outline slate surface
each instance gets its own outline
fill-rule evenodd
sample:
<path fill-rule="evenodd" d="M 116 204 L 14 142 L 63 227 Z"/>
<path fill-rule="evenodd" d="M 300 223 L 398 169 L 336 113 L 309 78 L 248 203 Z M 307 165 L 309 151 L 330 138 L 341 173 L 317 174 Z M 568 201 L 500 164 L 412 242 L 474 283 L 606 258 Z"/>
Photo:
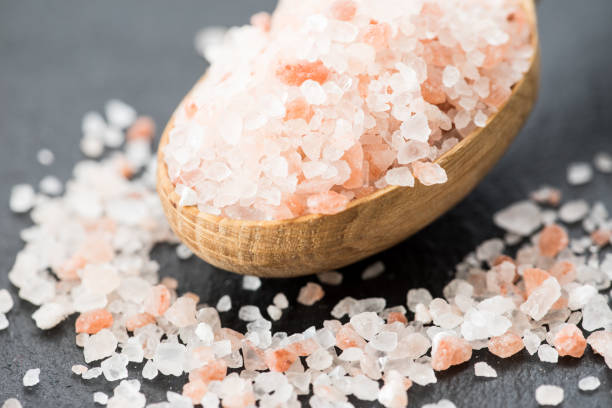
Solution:
<path fill-rule="evenodd" d="M 253 12 L 272 9 L 274 0 L 246 1 L 191 0 L 178 2 L 163 0 L 50 1 L 0 0 L 0 225 L 0 287 L 8 287 L 15 294 L 6 276 L 21 245 L 17 233 L 30 223 L 28 217 L 12 215 L 7 208 L 10 187 L 17 182 L 37 183 L 48 172 L 67 180 L 75 162 L 82 158 L 78 146 L 81 114 L 91 109 L 102 109 L 104 102 L 113 96 L 131 103 L 141 112 L 153 115 L 162 126 L 179 100 L 206 68 L 204 62 L 193 52 L 192 37 L 201 26 L 243 24 Z M 542 82 L 540 99 L 529 121 L 507 154 L 480 186 L 452 211 L 412 238 L 375 257 L 343 270 L 346 275 L 344 285 L 327 289 L 327 296 L 313 307 L 292 306 L 273 329 L 296 332 L 327 318 L 330 308 L 345 295 L 363 297 L 384 294 L 390 305 L 403 304 L 409 287 L 426 287 L 439 296 L 455 264 L 483 239 L 501 234 L 491 223 L 492 214 L 545 182 L 561 186 L 566 197 L 584 196 L 592 200 L 601 200 L 612 208 L 612 176 L 599 175 L 590 185 L 570 190 L 564 181 L 566 164 L 574 160 L 590 160 L 599 149 L 612 150 L 612 82 L 610 78 L 612 27 L 612 1 L 544 0 L 539 5 L 542 48 Z M 440 375 L 438 385 L 416 386 L 409 392 L 412 407 L 448 397 L 460 407 L 536 407 L 533 390 L 541 383 L 559 384 L 566 389 L 564 407 L 612 407 L 612 371 L 605 369 L 601 358 L 589 352 L 583 360 L 561 359 L 558 365 L 542 364 L 524 353 L 501 362 L 484 352 L 476 354 L 475 361 L 488 361 L 501 375 L 497 380 L 474 379 L 472 364 L 459 366 Z M 0 332 L 0 403 L 9 397 L 18 397 L 28 407 L 91 407 L 93 391 L 111 392 L 113 386 L 101 379 L 85 382 L 70 374 L 70 365 L 83 361 L 81 352 L 74 344 L 73 317 L 55 329 L 41 334 L 29 317 L 35 307 L 17 299 L 16 308 L 8 314 L 10 329 Z M 181 283 L 180 290 L 192 290 L 213 305 L 223 293 L 231 293 L 235 305 L 253 303 L 265 307 L 277 292 L 283 290 L 292 301 L 307 279 L 266 281 L 258 292 L 242 291 L 239 277 L 214 269 L 200 260 L 178 261 L 170 247 L 160 247 L 155 256 L 161 265 L 161 274 L 176 277 Z M 166 378 L 142 383 L 150 402 L 163 400 L 166 388 L 179 391 L 184 378 Z M 358 274 L 370 261 L 383 260 L 389 272 L 365 285 Z M 593 393 L 579 392 L 576 381 L 586 375 L 598 375 L 603 385 Z M 20 381 L 27 368 L 41 367 L 41 384 L 31 389 L 24 389 Z M 56 153 L 56 162 L 48 169 L 37 164 L 35 153 L 44 146 Z M 244 329 L 231 312 L 222 315 L 224 325 Z M 130 366 L 130 375 L 139 379 L 138 368 Z"/>

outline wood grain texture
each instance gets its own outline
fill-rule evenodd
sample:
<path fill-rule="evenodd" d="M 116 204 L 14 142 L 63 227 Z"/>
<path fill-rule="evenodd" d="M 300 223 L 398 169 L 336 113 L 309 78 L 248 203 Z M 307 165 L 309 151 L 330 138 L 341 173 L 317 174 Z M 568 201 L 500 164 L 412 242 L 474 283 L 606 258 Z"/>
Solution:
<path fill-rule="evenodd" d="M 163 132 L 158 151 L 157 188 L 164 211 L 174 232 L 196 255 L 219 268 L 243 274 L 250 274 L 265 277 L 294 277 L 338 268 L 355 262 L 392 246 L 420 230 L 448 210 L 470 192 L 500 158 L 519 131 L 532 108 L 537 96 L 540 69 L 538 40 L 535 8 L 532 0 L 526 0 L 525 6 L 533 28 L 533 44 L 536 50 L 530 68 L 522 80 L 515 85 L 511 96 L 498 113 L 490 118 L 486 127 L 474 131 L 436 161 L 447 171 L 448 182 L 440 185 L 424 186 L 417 182 L 413 188 L 391 186 L 351 202 L 345 210 L 333 215 L 308 215 L 289 220 L 273 221 L 251 221 L 230 219 L 199 212 L 196 207 L 178 207 L 179 197 L 174 191 L 163 157 L 163 148 L 168 142 L 168 134 L 173 125 L 172 117 Z"/>

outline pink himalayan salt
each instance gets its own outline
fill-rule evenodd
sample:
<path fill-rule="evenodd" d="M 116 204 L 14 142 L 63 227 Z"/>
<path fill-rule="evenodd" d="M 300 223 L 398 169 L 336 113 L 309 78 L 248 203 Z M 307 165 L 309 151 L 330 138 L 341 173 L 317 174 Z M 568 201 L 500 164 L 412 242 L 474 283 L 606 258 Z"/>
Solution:
<path fill-rule="evenodd" d="M 113 317 L 111 313 L 104 309 L 97 309 L 89 311 L 80 314 L 75 323 L 75 327 L 76 333 L 83 333 L 94 334 L 105 328 L 110 328 L 113 324 Z"/>
<path fill-rule="evenodd" d="M 590 334 L 587 339 L 587 342 L 596 353 L 601 355 L 604 357 L 605 361 L 609 368 L 612 368 L 612 331 L 600 330 L 602 331 L 597 331 Z"/>
<path fill-rule="evenodd" d="M 538 287 L 546 280 L 552 276 L 544 270 L 537 268 L 527 268 L 523 273 L 523 280 L 525 287 L 526 295 L 528 296 Z"/>
<path fill-rule="evenodd" d="M 523 349 L 524 345 L 523 341 L 521 337 L 511 332 L 507 332 L 500 336 L 491 337 L 488 342 L 488 348 L 491 353 L 497 356 L 502 358 L 506 358 L 511 356 L 517 353 Z"/>
<path fill-rule="evenodd" d="M 227 374 L 227 365 L 224 360 L 218 359 L 220 360 L 214 360 L 209 362 L 205 365 L 203 367 L 192 370 L 189 374 L 189 382 L 201 382 L 207 384 L 213 381 L 220 381 L 224 379 Z"/>
<path fill-rule="evenodd" d="M 466 340 L 452 335 L 444 335 L 438 339 L 434 339 L 434 343 L 432 349 L 432 368 L 437 371 L 442 371 L 447 369 L 451 366 L 460 364 L 469 360 L 472 355 L 472 347 Z"/>
<path fill-rule="evenodd" d="M 308 282 L 305 286 L 301 288 L 299 294 L 297 298 L 298 303 L 308 306 L 312 305 L 324 297 L 324 292 L 322 288 L 318 283 Z"/>
<path fill-rule="evenodd" d="M 350 323 L 347 323 L 340 328 L 336 334 L 336 346 L 342 350 L 355 347 L 357 348 L 361 348 L 365 347 L 366 343 L 362 337 L 358 335 Z"/>
<path fill-rule="evenodd" d="M 167 287 L 163 285 L 158 285 L 151 288 L 145 299 L 144 304 L 144 311 L 149 314 L 155 317 L 162 316 L 167 310 L 170 306 L 171 299 L 171 295 Z"/>
<path fill-rule="evenodd" d="M 553 343 L 560 357 L 561 356 L 570 356 L 578 358 L 582 357 L 586 348 L 587 343 L 580 329 L 574 324 L 566 324 L 554 335 Z"/>
<path fill-rule="evenodd" d="M 558 280 L 561 285 L 564 285 L 571 282 L 575 280 L 576 276 L 576 269 L 573 263 L 566 261 L 559 261 L 552 266 L 550 270 L 550 274 Z"/>
<path fill-rule="evenodd" d="M 137 118 L 134 122 L 129 128 L 126 133 L 126 137 L 128 141 L 142 140 L 147 141 L 151 141 L 155 134 L 156 127 L 154 122 L 152 118 L 147 116 L 142 116 Z"/>
<path fill-rule="evenodd" d="M 607 245 L 611 242 L 612 234 L 612 230 L 604 229 L 601 228 L 596 230 L 591 233 L 591 239 L 597 246 L 602 247 Z"/>
<path fill-rule="evenodd" d="M 568 235 L 564 228 L 556 224 L 552 224 L 545 227 L 540 233 L 538 245 L 540 251 L 544 256 L 553 257 L 566 248 L 569 242 Z"/>
<path fill-rule="evenodd" d="M 297 353 L 293 351 L 288 349 L 280 348 L 281 349 L 266 350 L 265 355 L 265 362 L 267 366 L 271 371 L 278 372 L 284 372 L 288 370 L 298 357 Z"/>
<path fill-rule="evenodd" d="M 133 331 L 136 329 L 146 326 L 146 325 L 155 323 L 156 321 L 155 317 L 147 313 L 139 313 L 129 317 L 125 323 L 127 331 Z"/>
<path fill-rule="evenodd" d="M 406 317 L 403 313 L 397 312 L 390 312 L 387 318 L 387 323 L 392 324 L 390 323 L 399 322 L 403 324 L 407 324 L 408 322 L 407 318 Z"/>
<path fill-rule="evenodd" d="M 202 399 L 206 394 L 208 390 L 207 386 L 204 382 L 200 381 L 189 381 L 183 385 L 183 389 L 182 394 L 187 397 L 191 399 L 191 402 L 195 405 L 199 404 Z"/>
<path fill-rule="evenodd" d="M 252 17 L 252 25 L 234 29 L 208 54 L 212 60 L 206 79 L 200 82 L 177 113 L 164 154 L 169 177 L 179 191 L 191 195 L 187 205 L 197 205 L 201 211 L 232 218 L 269 220 L 290 218 L 313 213 L 334 213 L 343 210 L 350 200 L 364 196 L 397 181 L 409 187 L 408 178 L 385 177 L 388 171 L 404 163 L 425 186 L 446 182 L 445 171 L 432 163 L 477 125 L 481 127 L 510 96 L 512 85 L 522 77 L 532 56 L 530 27 L 519 0 L 502 0 L 494 6 L 480 0 L 427 3 L 421 8 L 402 2 L 390 10 L 349 0 L 301 2 L 282 1 L 272 16 L 260 12 Z M 419 154 L 406 155 L 404 145 L 411 140 L 423 143 Z M 323 170 L 318 176 L 307 177 L 307 167 L 318 166 Z M 296 47 L 305 37 L 313 39 L 310 47 Z"/>

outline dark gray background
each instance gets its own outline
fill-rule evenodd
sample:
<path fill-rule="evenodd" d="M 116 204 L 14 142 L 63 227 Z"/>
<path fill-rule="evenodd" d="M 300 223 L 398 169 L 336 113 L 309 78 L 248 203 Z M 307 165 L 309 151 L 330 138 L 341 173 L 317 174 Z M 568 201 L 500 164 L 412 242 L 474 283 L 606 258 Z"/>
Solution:
<path fill-rule="evenodd" d="M 104 102 L 113 97 L 125 100 L 163 125 L 180 99 L 207 67 L 193 50 L 192 37 L 201 26 L 244 24 L 253 12 L 273 9 L 274 0 L 257 1 L 79 0 L 0 0 L 0 287 L 6 287 L 16 294 L 5 276 L 22 244 L 17 233 L 30 223 L 28 217 L 11 214 L 8 209 L 10 186 L 21 181 L 36 184 L 48 172 L 67 180 L 75 162 L 82 158 L 78 146 L 81 116 L 89 109 L 102 109 Z M 328 317 L 329 310 L 343 296 L 365 297 L 384 294 L 390 305 L 403 304 L 408 288 L 425 286 L 438 295 L 456 263 L 482 240 L 502 233 L 491 224 L 492 214 L 545 182 L 562 186 L 566 197 L 583 196 L 612 205 L 612 177 L 600 175 L 590 185 L 569 190 L 564 181 L 566 164 L 574 160 L 589 160 L 600 149 L 612 151 L 612 85 L 610 67 L 612 63 L 612 0 L 546 0 L 539 3 L 540 29 L 543 56 L 541 93 L 537 107 L 511 149 L 478 188 L 453 210 L 417 235 L 374 258 L 345 269 L 345 285 L 328 289 L 325 298 L 313 307 L 291 306 L 274 330 L 299 331 Z M 439 384 L 413 387 L 409 393 L 412 407 L 450 397 L 459 407 L 537 407 L 533 393 L 538 384 L 549 383 L 563 386 L 567 395 L 563 407 L 611 407 L 612 374 L 590 350 L 582 360 L 562 358 L 558 365 L 543 364 L 524 353 L 502 361 L 484 352 L 476 353 L 475 360 L 486 360 L 496 368 L 500 377 L 493 380 L 475 379 L 471 362 L 438 375 Z M 110 393 L 114 385 L 100 379 L 86 382 L 69 373 L 72 364 L 82 362 L 82 352 L 74 344 L 74 317 L 47 333 L 38 330 L 29 316 L 36 308 L 17 299 L 16 308 L 8 314 L 11 326 L 0 334 L 0 403 L 8 397 L 18 397 L 28 407 L 93 407 L 91 394 L 98 390 Z M 179 263 L 170 247 L 160 247 L 154 255 L 162 265 L 161 274 L 179 278 L 182 290 L 194 291 L 213 305 L 223 293 L 231 293 L 235 307 L 252 302 L 265 307 L 277 291 L 284 290 L 292 301 L 307 279 L 266 281 L 257 293 L 240 290 L 240 277 L 219 271 L 196 259 Z M 152 382 L 144 380 L 143 389 L 150 402 L 161 401 L 167 388 L 179 391 L 185 378 L 162 378 Z M 389 272 L 363 285 L 358 274 L 373 259 L 383 259 Z M 599 390 L 589 394 L 578 391 L 577 380 L 586 375 L 597 375 L 603 383 Z M 41 384 L 25 390 L 20 383 L 25 370 L 41 366 Z M 38 148 L 49 147 L 56 155 L 56 162 L 49 168 L 40 167 L 35 158 Z M 232 312 L 221 316 L 226 326 L 245 329 Z M 141 370 L 131 366 L 131 377 Z"/>

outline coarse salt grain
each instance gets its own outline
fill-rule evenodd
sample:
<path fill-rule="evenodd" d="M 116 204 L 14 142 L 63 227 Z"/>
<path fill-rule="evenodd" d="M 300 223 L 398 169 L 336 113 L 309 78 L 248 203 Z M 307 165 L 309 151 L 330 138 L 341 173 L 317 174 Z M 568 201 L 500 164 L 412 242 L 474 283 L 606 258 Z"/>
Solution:
<path fill-rule="evenodd" d="M 18 399 L 14 398 L 9 398 L 3 403 L 2 408 L 22 408 L 22 405 Z"/>
<path fill-rule="evenodd" d="M 51 150 L 47 149 L 40 149 L 37 153 L 37 158 L 38 162 L 42 165 L 47 166 L 51 165 L 54 161 L 55 157 L 54 153 Z"/>
<path fill-rule="evenodd" d="M 62 192 L 63 186 L 60 180 L 56 176 L 47 175 L 40 180 L 39 187 L 41 192 L 50 195 L 55 196 L 53 195 L 58 195 Z"/>
<path fill-rule="evenodd" d="M 593 170 L 590 164 L 586 162 L 577 162 L 569 165 L 567 171 L 567 180 L 570 185 L 580 185 L 585 184 L 591 181 L 593 177 Z"/>
<path fill-rule="evenodd" d="M 341 284 L 343 280 L 343 275 L 340 273 L 336 271 L 328 271 L 330 272 L 325 272 L 317 274 L 317 277 L 320 282 L 324 284 L 336 286 Z"/>
<path fill-rule="evenodd" d="M 0 313 L 5 314 L 7 313 L 13 308 L 14 304 L 12 297 L 8 291 L 8 290 L 4 289 L 0 289 Z"/>
<path fill-rule="evenodd" d="M 540 405 L 555 406 L 560 405 L 564 398 L 564 392 L 563 388 L 557 386 L 551 385 L 541 385 L 536 389 L 535 396 L 536 401 Z"/>
<path fill-rule="evenodd" d="M 31 369 L 27 370 L 23 378 L 23 385 L 26 387 L 31 387 L 38 384 L 40 382 L 39 377 L 41 372 L 40 368 L 34 368 L 36 369 Z"/>
<path fill-rule="evenodd" d="M 259 277 L 247 275 L 243 277 L 242 286 L 242 288 L 246 290 L 255 291 L 261 286 L 261 281 Z"/>
<path fill-rule="evenodd" d="M 379 261 L 369 266 L 362 272 L 361 277 L 362 280 L 366 280 L 373 279 L 379 276 L 385 271 L 385 267 L 383 263 Z"/>
<path fill-rule="evenodd" d="M 106 405 L 108 401 L 108 397 L 105 393 L 101 392 L 95 392 L 93 395 L 93 401 L 98 404 L 102 405 Z"/>
<path fill-rule="evenodd" d="M 596 169 L 600 172 L 605 173 L 612 173 L 612 155 L 606 152 L 600 152 L 595 155 L 594 160 L 594 165 Z"/>
<path fill-rule="evenodd" d="M 217 303 L 216 308 L 219 312 L 226 312 L 232 309 L 232 304 L 231 299 L 229 295 L 223 295 L 219 300 Z"/>
<path fill-rule="evenodd" d="M 493 378 L 497 377 L 497 372 L 489 365 L 485 362 L 477 362 L 474 366 L 475 374 L 476 376 Z"/>
<path fill-rule="evenodd" d="M 25 184 L 19 184 L 12 187 L 11 192 L 9 205 L 11 210 L 16 213 L 24 213 L 30 210 L 34 206 L 35 202 L 36 195 L 34 190 L 31 185 Z"/>
<path fill-rule="evenodd" d="M 600 384 L 601 384 L 600 380 L 596 377 L 592 376 L 586 376 L 588 377 L 581 378 L 578 383 L 578 386 L 580 390 L 585 391 L 593 391 L 599 388 Z"/>

